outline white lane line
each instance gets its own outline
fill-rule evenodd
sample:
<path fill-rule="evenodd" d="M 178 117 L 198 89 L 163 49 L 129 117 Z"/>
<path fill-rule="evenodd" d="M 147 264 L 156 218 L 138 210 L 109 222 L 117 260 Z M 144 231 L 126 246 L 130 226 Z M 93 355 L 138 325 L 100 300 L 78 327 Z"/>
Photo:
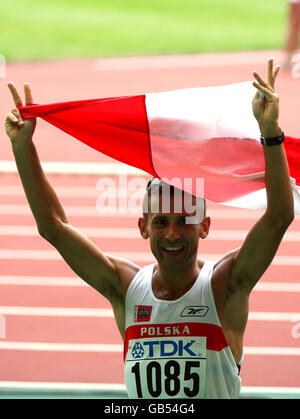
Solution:
<path fill-rule="evenodd" d="M 99 228 L 95 227 L 83 227 L 79 227 L 79 230 L 90 237 L 97 238 L 140 238 L 138 227 L 132 228 L 107 228 L 103 227 Z M 0 235 L 11 236 L 31 236 L 29 237 L 39 236 L 38 231 L 36 226 L 12 225 L 0 225 Z M 222 241 L 239 240 L 244 240 L 248 233 L 246 230 L 212 230 L 209 234 L 207 240 L 218 240 Z M 283 240 L 287 242 L 300 242 L 300 231 L 289 231 L 285 233 Z"/>
<path fill-rule="evenodd" d="M 62 258 L 58 251 L 54 250 L 32 250 L 10 249 L 0 249 L 0 259 L 23 260 L 62 260 Z M 137 262 L 146 262 L 154 263 L 155 261 L 154 256 L 149 252 L 116 252 L 102 251 L 105 255 Z M 272 266 L 300 266 L 300 260 L 299 256 L 276 256 L 272 262 Z M 220 259 L 225 255 L 219 254 L 201 254 L 201 258 L 205 260 L 216 261 Z"/>
<path fill-rule="evenodd" d="M 281 394 L 300 394 L 300 387 L 280 387 L 274 386 L 276 387 L 266 386 L 243 386 L 242 389 L 242 393 L 257 393 L 262 394 L 266 393 Z"/>
<path fill-rule="evenodd" d="M 90 286 L 79 277 L 61 277 L 39 276 L 26 276 L 0 275 L 0 285 L 6 285 L 37 286 L 55 286 L 78 287 L 87 287 Z M 290 283 L 278 282 L 266 282 L 262 281 L 255 286 L 254 291 L 265 292 L 300 292 L 300 283 L 294 282 Z"/>
<path fill-rule="evenodd" d="M 120 197 L 124 200 L 124 197 L 130 196 L 140 190 L 145 191 L 148 179 L 140 176 L 138 177 L 141 182 L 136 186 L 136 177 L 131 176 L 128 180 L 117 174 L 110 177 L 109 180 L 113 180 L 115 183 L 115 189 L 109 189 L 108 178 L 105 184 L 105 178 L 102 177 L 94 179 L 94 187 L 88 186 L 67 186 L 53 185 L 56 193 L 61 197 L 88 198 L 96 198 L 100 193 L 105 191 L 105 198 L 111 198 Z M 21 185 L 0 185 L 0 196 L 4 196 L 25 197 L 25 193 Z M 127 187 L 119 186 L 122 184 L 128 185 Z M 104 183 L 97 184 L 99 180 L 104 182 Z M 131 183 L 131 179 L 133 180 L 133 184 Z"/>
<path fill-rule="evenodd" d="M 27 250 L 5 249 L 0 249 L 0 260 L 3 259 L 34 260 L 63 260 L 61 256 L 58 251 L 54 250 Z M 154 262 L 154 256 L 149 252 L 105 252 L 103 253 L 109 256 L 112 256 L 129 260 L 133 260 L 137 262 Z"/>
<path fill-rule="evenodd" d="M 71 206 L 65 205 L 64 207 L 65 213 L 69 216 L 92 217 L 133 217 L 137 218 L 141 213 L 140 209 L 131 208 L 127 211 L 120 212 L 118 206 L 111 208 L 107 207 L 102 209 L 101 212 L 96 208 L 96 201 L 94 206 Z M 224 207 L 221 209 L 209 209 L 209 213 L 208 215 L 214 219 L 253 220 L 257 220 L 264 212 L 260 210 L 250 210 Z M 0 204 L 0 215 L 5 215 L 9 216 L 14 215 L 27 215 L 32 216 L 32 213 L 28 204 L 21 205 L 17 204 Z"/>
<path fill-rule="evenodd" d="M 28 389 L 37 390 L 84 390 L 90 391 L 97 390 L 103 391 L 110 390 L 126 390 L 125 384 L 105 383 L 91 383 L 55 382 L 44 382 L 10 381 L 0 381 L 0 389 L 23 389 L 30 390 Z"/>
<path fill-rule="evenodd" d="M 243 351 L 245 355 L 257 355 L 276 356 L 280 355 L 285 356 L 300 356 L 300 348 L 294 347 L 244 347 Z"/>
<path fill-rule="evenodd" d="M 138 227 L 134 228 L 108 228 L 86 227 L 80 227 L 79 230 L 86 235 L 93 238 L 127 238 L 125 239 L 134 238 L 141 238 L 139 232 Z M 0 235 L 11 236 L 25 236 L 35 237 L 39 236 L 38 230 L 36 226 L 9 225 L 0 225 Z"/>
<path fill-rule="evenodd" d="M 33 307 L 11 306 L 0 306 L 0 313 L 3 315 L 26 316 L 68 317 L 80 317 L 103 318 L 112 318 L 114 317 L 112 309 L 98 308 L 71 308 L 49 307 Z"/>
<path fill-rule="evenodd" d="M 123 344 L 93 344 L 63 343 L 33 342 L 14 342 L 0 341 L 0 350 L 16 350 L 29 351 L 74 352 L 92 352 L 123 353 Z M 283 356 L 300 356 L 300 348 L 284 347 L 244 347 L 244 355 Z"/>
<path fill-rule="evenodd" d="M 94 62 L 94 67 L 96 71 L 117 71 L 132 70 L 130 71 L 171 68 L 190 68 L 209 67 L 211 66 L 216 67 L 235 66 L 259 64 L 264 64 L 271 55 L 275 59 L 281 61 L 282 57 L 282 51 L 250 51 L 248 52 L 241 52 L 221 53 L 215 54 L 211 53 L 193 54 L 183 54 L 159 56 L 126 57 L 124 58 L 107 58 L 99 59 Z"/>
<path fill-rule="evenodd" d="M 112 216 L 117 214 L 110 213 L 105 214 L 101 214 L 97 211 L 96 206 L 64 206 L 64 209 L 67 214 L 71 216 L 96 217 Z M 15 215 L 28 215 L 32 216 L 32 213 L 28 204 L 21 205 L 15 204 L 0 204 L 0 215 L 8 215 L 6 216 Z M 127 214 L 122 214 L 122 216 L 137 216 L 132 214 L 127 215 Z M 120 217 L 120 213 L 116 215 Z"/>
<path fill-rule="evenodd" d="M 83 187 L 77 186 L 54 186 L 56 193 L 61 197 L 87 198 L 95 198 L 99 193 L 96 188 L 96 179 L 94 187 L 82 186 Z M 21 185 L 0 185 L 0 196 L 13 196 L 17 197 L 18 196 L 25 197 L 24 191 Z"/>
<path fill-rule="evenodd" d="M 84 317 L 107 318 L 112 318 L 114 317 L 112 309 L 98 308 L 75 308 L 47 307 L 35 307 L 27 306 L 29 307 L 19 306 L 0 306 L 0 313 L 3 315 L 26 316 L 38 316 L 61 317 Z M 290 312 L 250 312 L 249 315 L 248 320 L 253 321 L 277 321 L 292 322 L 300 320 L 300 313 Z"/>
<path fill-rule="evenodd" d="M 244 240 L 246 237 L 249 231 L 243 230 L 213 230 L 209 232 L 209 234 L 208 238 L 209 238 L 213 240 L 223 240 L 227 241 L 234 240 Z M 287 231 L 283 237 L 283 241 L 294 242 L 300 242 L 300 231 Z"/>
<path fill-rule="evenodd" d="M 300 319 L 300 313 L 286 312 L 249 312 L 248 320 L 255 321 L 275 321 L 292 322 L 299 321 Z"/>
<path fill-rule="evenodd" d="M 258 282 L 255 287 L 253 291 L 272 292 L 300 292 L 300 283 L 294 283 L 274 282 Z"/>
<path fill-rule="evenodd" d="M 121 353 L 123 350 L 123 344 L 87 344 L 67 343 L 69 344 L 61 343 L 56 343 L 34 342 L 12 342 L 0 341 L 0 350 L 14 350 L 37 351 L 57 351 L 62 352 L 66 351 L 71 352 L 114 352 Z"/>
<path fill-rule="evenodd" d="M 39 276 L 18 276 L 2 275 L 0 278 L 0 285 L 10 285 L 33 286 L 52 286 L 81 287 L 87 287 L 90 286 L 79 277 L 61 277 Z"/>
<path fill-rule="evenodd" d="M 126 163 L 111 163 L 89 162 L 79 162 L 59 161 L 47 162 L 41 162 L 42 168 L 46 174 L 54 174 L 101 175 L 127 175 L 146 176 L 150 177 L 151 175 L 141 170 L 125 164 Z M 0 173 L 18 173 L 15 161 L 13 160 L 0 160 Z"/>

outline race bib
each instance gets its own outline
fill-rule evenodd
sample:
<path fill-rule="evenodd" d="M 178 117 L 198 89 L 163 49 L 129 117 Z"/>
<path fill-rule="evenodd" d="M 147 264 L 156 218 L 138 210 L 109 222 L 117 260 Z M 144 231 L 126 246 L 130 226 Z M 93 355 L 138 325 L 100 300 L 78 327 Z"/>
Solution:
<path fill-rule="evenodd" d="M 205 393 L 206 375 L 206 337 L 187 337 L 175 337 L 151 338 L 149 337 L 129 340 L 128 350 L 125 363 L 125 380 L 129 398 L 204 398 Z"/>

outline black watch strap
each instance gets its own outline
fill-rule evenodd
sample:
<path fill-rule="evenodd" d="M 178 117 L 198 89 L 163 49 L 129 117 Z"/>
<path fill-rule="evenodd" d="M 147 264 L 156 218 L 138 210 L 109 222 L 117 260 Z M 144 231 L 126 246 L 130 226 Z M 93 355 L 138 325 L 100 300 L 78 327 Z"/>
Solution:
<path fill-rule="evenodd" d="M 262 145 L 266 146 L 270 146 L 279 145 L 284 141 L 284 132 L 282 132 L 280 136 L 276 137 L 265 137 L 261 136 L 260 140 Z"/>

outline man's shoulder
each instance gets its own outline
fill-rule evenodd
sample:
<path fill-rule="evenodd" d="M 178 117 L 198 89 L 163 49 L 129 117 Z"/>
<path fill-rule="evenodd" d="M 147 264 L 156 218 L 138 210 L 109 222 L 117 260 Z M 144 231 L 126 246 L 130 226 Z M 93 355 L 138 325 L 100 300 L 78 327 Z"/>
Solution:
<path fill-rule="evenodd" d="M 139 271 L 143 268 L 142 267 L 126 259 L 119 257 L 107 255 L 107 256 L 112 263 L 113 263 L 117 270 L 119 277 L 120 280 L 123 286 L 124 293 L 126 294 L 128 286 L 129 286 L 131 282 Z"/>
<path fill-rule="evenodd" d="M 221 269 L 227 266 L 231 266 L 237 254 L 240 249 L 240 247 L 239 247 L 228 252 L 224 255 L 218 260 L 215 263 L 214 267 L 214 271 L 220 269 Z"/>
<path fill-rule="evenodd" d="M 238 248 L 228 252 L 224 255 L 218 260 L 215 262 L 212 277 L 212 284 L 214 284 L 215 288 L 221 289 L 228 286 L 228 280 L 229 280 L 233 264 L 236 256 L 240 248 Z"/>
<path fill-rule="evenodd" d="M 132 279 L 141 268 L 142 267 L 138 265 L 129 260 L 120 257 L 114 256 L 107 254 L 108 259 L 116 266 L 120 275 L 130 278 L 132 277 Z"/>

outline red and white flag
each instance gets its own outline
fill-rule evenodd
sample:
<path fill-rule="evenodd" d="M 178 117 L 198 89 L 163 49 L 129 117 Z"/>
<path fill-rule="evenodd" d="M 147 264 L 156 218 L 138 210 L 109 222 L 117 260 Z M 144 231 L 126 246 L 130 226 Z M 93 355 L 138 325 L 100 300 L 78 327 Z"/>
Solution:
<path fill-rule="evenodd" d="M 251 81 L 224 86 L 186 89 L 132 96 L 85 100 L 43 105 L 34 105 L 19 107 L 23 119 L 39 117 L 102 153 L 122 162 L 140 169 L 155 177 L 166 180 L 175 186 L 181 185 L 183 189 L 197 195 L 196 182 L 185 182 L 186 179 L 204 179 L 204 197 L 211 201 L 239 207 L 258 209 L 266 207 L 266 200 L 264 174 L 265 166 L 258 124 L 252 113 L 252 100 L 256 92 Z M 295 203 L 295 212 L 300 214 L 300 140 L 286 136 L 284 144 L 288 160 Z"/>

